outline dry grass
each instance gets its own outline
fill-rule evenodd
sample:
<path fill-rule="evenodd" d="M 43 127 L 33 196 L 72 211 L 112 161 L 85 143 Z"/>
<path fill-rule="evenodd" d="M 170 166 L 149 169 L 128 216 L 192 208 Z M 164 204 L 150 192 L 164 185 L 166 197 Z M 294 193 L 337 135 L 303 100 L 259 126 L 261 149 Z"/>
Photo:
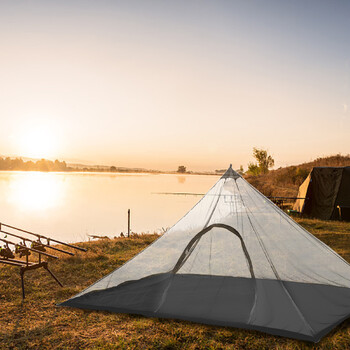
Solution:
<path fill-rule="evenodd" d="M 50 266 L 64 284 L 64 288 L 58 287 L 48 274 L 40 270 L 28 272 L 25 278 L 27 297 L 24 303 L 21 299 L 18 268 L 0 266 L 0 349 L 26 349 L 30 348 L 43 349 L 82 349 L 86 348 L 93 349 L 343 349 L 350 348 L 350 321 L 344 322 L 318 344 L 312 344 L 269 335 L 253 331 L 247 331 L 230 328 L 208 326 L 182 321 L 146 318 L 138 316 L 55 307 L 56 304 L 68 298 L 117 267 L 129 259 L 157 238 L 155 234 L 128 239 L 120 239 L 90 242 L 81 244 L 89 249 L 87 253 L 79 253 L 74 257 L 63 257 L 58 261 L 53 261 Z M 345 223 L 303 219 L 296 219 L 306 228 L 337 251 L 350 262 L 350 223 Z"/>

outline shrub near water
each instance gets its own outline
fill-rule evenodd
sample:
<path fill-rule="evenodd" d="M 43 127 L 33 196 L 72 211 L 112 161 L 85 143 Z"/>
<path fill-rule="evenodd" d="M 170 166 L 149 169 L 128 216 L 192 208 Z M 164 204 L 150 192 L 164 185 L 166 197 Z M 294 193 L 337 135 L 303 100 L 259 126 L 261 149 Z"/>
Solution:
<path fill-rule="evenodd" d="M 217 327 L 176 320 L 146 318 L 139 316 L 56 307 L 56 304 L 66 300 L 116 268 L 145 248 L 159 236 L 155 235 L 140 235 L 130 238 L 119 238 L 112 240 L 103 240 L 83 243 L 79 245 L 89 249 L 87 253 L 78 253 L 73 258 L 61 255 L 59 260 L 50 262 L 52 270 L 65 285 L 61 289 L 45 270 L 29 271 L 25 277 L 27 299 L 22 303 L 18 268 L 4 266 L 0 266 L 0 349 L 26 349 L 30 348 L 41 349 L 81 349 L 86 348 L 91 349 L 343 349 L 350 348 L 350 322 L 346 321 L 333 331 L 318 344 L 312 344 L 252 331 L 248 331 L 225 327 Z M 350 223 L 301 219 L 300 223 L 319 238 L 328 244 L 349 261 L 350 257 Z"/>

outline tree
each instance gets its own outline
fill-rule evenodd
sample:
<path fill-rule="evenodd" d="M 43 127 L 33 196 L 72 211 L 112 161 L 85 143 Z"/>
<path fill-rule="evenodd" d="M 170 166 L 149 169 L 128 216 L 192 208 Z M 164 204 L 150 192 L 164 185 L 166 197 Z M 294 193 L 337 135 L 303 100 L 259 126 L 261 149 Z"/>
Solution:
<path fill-rule="evenodd" d="M 177 172 L 180 173 L 186 173 L 186 167 L 182 165 L 180 167 L 179 165 Z"/>
<path fill-rule="evenodd" d="M 66 171 L 67 167 L 66 162 L 64 161 L 60 162 L 60 161 L 56 159 L 53 166 L 53 170 L 56 171 Z"/>
<path fill-rule="evenodd" d="M 114 166 L 111 166 L 110 169 L 111 172 L 116 172 L 117 170 L 118 169 Z"/>
<path fill-rule="evenodd" d="M 254 158 L 258 161 L 259 169 L 260 167 L 260 172 L 265 174 L 266 173 L 270 170 L 268 169 L 274 166 L 274 159 L 270 156 L 272 155 L 268 155 L 267 150 L 259 149 L 258 149 L 254 147 L 253 150 L 253 154 Z"/>
<path fill-rule="evenodd" d="M 248 162 L 248 171 L 246 171 L 250 174 L 255 176 L 260 174 L 260 170 L 258 165 L 254 163 L 250 162 L 249 164 Z"/>
<path fill-rule="evenodd" d="M 267 150 L 255 148 L 254 146 L 253 151 L 253 157 L 257 160 L 257 164 L 255 163 L 249 163 L 248 166 L 248 172 L 252 174 L 253 175 L 264 174 L 268 173 L 269 169 L 270 168 L 274 166 L 274 160 L 270 154 L 269 156 Z"/>
<path fill-rule="evenodd" d="M 46 172 L 49 171 L 49 167 L 48 163 L 45 159 L 41 159 L 36 162 L 37 169 L 40 171 Z"/>

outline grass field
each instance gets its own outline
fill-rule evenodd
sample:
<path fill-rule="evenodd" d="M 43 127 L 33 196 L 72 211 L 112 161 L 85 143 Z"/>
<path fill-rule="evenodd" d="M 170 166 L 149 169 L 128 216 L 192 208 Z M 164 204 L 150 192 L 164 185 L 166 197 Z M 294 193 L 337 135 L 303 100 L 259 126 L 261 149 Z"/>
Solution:
<path fill-rule="evenodd" d="M 29 271 L 25 277 L 26 291 L 27 295 L 26 300 L 22 303 L 18 268 L 0 265 L 0 349 L 26 349 L 30 348 L 45 349 L 81 349 L 85 348 L 94 349 L 350 349 L 350 320 L 344 322 L 334 330 L 318 344 L 313 344 L 269 335 L 253 331 L 247 331 L 230 328 L 208 326 L 182 321 L 146 318 L 140 316 L 108 313 L 56 307 L 56 304 L 72 296 L 125 262 L 156 239 L 157 235 L 142 235 L 138 237 L 80 243 L 88 249 L 88 253 L 79 253 L 73 257 L 64 257 L 51 263 L 51 268 L 66 287 L 60 288 L 44 270 Z M 296 218 L 298 222 L 320 239 L 329 245 L 348 261 L 350 261 L 350 223 L 322 221 Z"/>

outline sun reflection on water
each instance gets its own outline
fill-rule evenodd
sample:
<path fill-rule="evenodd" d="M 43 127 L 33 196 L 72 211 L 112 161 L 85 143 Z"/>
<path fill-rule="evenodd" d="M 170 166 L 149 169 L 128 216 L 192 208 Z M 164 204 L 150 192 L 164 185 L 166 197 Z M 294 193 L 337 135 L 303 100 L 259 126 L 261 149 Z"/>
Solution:
<path fill-rule="evenodd" d="M 27 210 L 36 211 L 43 211 L 57 206 L 63 201 L 64 184 L 62 178 L 52 174 L 36 172 L 28 172 L 30 173 L 20 174 L 11 179 L 10 186 L 10 191 L 8 200 L 19 209 L 29 211 Z"/>
<path fill-rule="evenodd" d="M 87 234 L 107 236 L 113 237 L 127 231 L 127 210 L 131 209 L 131 229 L 135 232 L 155 232 L 171 226 L 196 204 L 199 196 L 187 196 L 157 195 L 156 192 L 203 193 L 215 183 L 216 178 L 212 176 L 198 175 L 151 174 L 87 173 L 70 173 L 10 172 L 0 172 L 0 221 L 62 240 L 69 242 L 75 242 L 88 239 Z"/>

